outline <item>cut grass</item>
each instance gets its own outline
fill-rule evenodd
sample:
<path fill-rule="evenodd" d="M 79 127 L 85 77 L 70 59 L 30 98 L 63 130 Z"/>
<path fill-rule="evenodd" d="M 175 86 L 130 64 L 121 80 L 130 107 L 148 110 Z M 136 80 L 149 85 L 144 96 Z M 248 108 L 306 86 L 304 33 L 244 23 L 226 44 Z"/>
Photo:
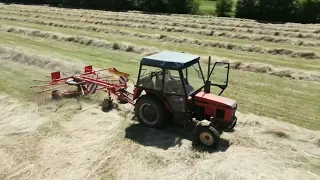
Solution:
<path fill-rule="evenodd" d="M 5 116 L 1 121 L 1 125 L 12 131 L 10 135 L 1 137 L 0 152 L 2 158 L 0 170 L 0 179 L 136 179 L 156 179 L 160 177 L 168 179 L 201 179 L 209 177 L 213 179 L 253 179 L 257 177 L 280 179 L 317 179 L 319 172 L 318 132 L 308 130 L 260 116 L 238 113 L 239 123 L 234 133 L 222 133 L 223 145 L 211 154 L 202 149 L 193 149 L 189 138 L 185 139 L 179 132 L 172 133 L 165 130 L 160 131 L 141 126 L 130 121 L 133 107 L 124 105 L 117 110 L 106 113 L 101 112 L 100 107 L 92 106 L 91 101 L 83 111 L 75 110 L 68 105 L 57 114 L 46 106 L 36 111 L 32 111 L 33 107 L 25 107 L 17 106 L 17 102 L 8 103 L 13 93 L 19 97 L 24 98 L 30 96 L 23 85 L 21 79 L 30 82 L 33 78 L 41 79 L 44 73 L 50 75 L 51 68 L 44 70 L 36 66 L 28 66 L 11 62 L 8 54 L 0 54 L 0 68 L 4 77 L 0 77 L 0 86 L 5 88 L 9 94 L 8 101 L 0 99 L 1 114 Z M 315 130 L 319 125 L 319 102 L 316 94 L 319 90 L 319 84 L 280 78 L 269 76 L 231 70 L 230 85 L 226 92 L 225 96 L 238 98 L 240 112 L 256 112 L 268 116 L 272 116 L 304 126 L 311 126 Z M 73 43 L 6 33 L 0 33 L 0 44 L 6 47 L 19 47 L 17 54 L 31 53 L 49 56 L 43 57 L 44 61 L 56 62 L 56 58 L 76 64 L 92 64 L 99 67 L 106 67 L 111 64 L 124 71 L 132 71 L 131 76 L 136 77 L 138 68 L 138 63 L 142 56 L 136 53 L 116 51 Z M 290 135 L 287 139 L 262 133 L 269 129 L 280 129 L 283 133 L 275 132 L 281 137 L 284 133 Z M 21 130 L 29 130 L 30 125 L 34 127 L 34 131 L 24 134 L 15 133 L 15 128 L 9 128 L 13 125 Z M 47 118 L 48 122 L 41 125 L 34 122 L 44 122 L 38 115 L 41 111 L 39 116 Z M 199 84 L 192 75 L 192 83 Z M 6 116 L 11 118 L 6 122 Z M 11 93 L 10 89 L 16 89 Z"/>
<path fill-rule="evenodd" d="M 149 48 L 138 46 L 135 44 L 129 44 L 125 42 L 120 42 L 116 40 L 112 41 L 102 41 L 94 38 L 90 38 L 85 36 L 67 36 L 63 34 L 59 33 L 54 33 L 46 31 L 42 31 L 16 28 L 8 27 L 7 28 L 3 27 L 2 30 L 6 29 L 11 32 L 20 34 L 22 33 L 27 36 L 36 37 L 47 39 L 52 39 L 58 41 L 71 42 L 81 44 L 88 46 L 100 47 L 108 49 L 113 49 L 119 51 L 123 51 L 132 52 L 140 54 L 143 53 L 152 54 L 159 51 L 155 48 Z M 281 77 L 287 77 L 301 80 L 305 79 L 313 81 L 320 81 L 320 75 L 314 72 L 310 72 L 308 73 L 291 69 L 280 69 L 269 66 L 265 64 L 247 64 L 236 61 L 234 62 L 231 62 L 231 67 L 237 69 L 253 72 L 264 73 Z"/>
<path fill-rule="evenodd" d="M 188 23 L 185 20 L 177 23 L 177 19 L 173 19 L 173 21 L 167 21 L 167 19 L 156 19 L 152 20 L 152 16 L 148 18 L 142 18 L 127 16 L 116 17 L 108 15 L 108 17 L 100 16 L 89 16 L 77 15 L 60 13 L 57 15 L 51 16 L 35 14 L 31 12 L 27 14 L 23 13 L 9 12 L 3 13 L 3 17 L 16 17 L 35 18 L 66 21 L 71 22 L 78 22 L 96 24 L 100 24 L 111 25 L 111 22 L 116 23 L 120 26 L 128 26 L 133 24 L 154 29 L 158 27 L 153 25 L 159 25 L 164 26 L 171 29 L 180 29 L 179 32 L 181 32 L 181 28 L 187 28 L 192 30 L 192 32 L 201 30 L 206 29 L 206 31 L 211 30 L 218 31 L 216 32 L 223 31 L 226 33 L 245 33 L 248 35 L 252 34 L 255 35 L 268 35 L 269 39 L 272 38 L 274 42 L 279 41 L 279 38 L 285 38 L 290 40 L 293 38 L 302 40 L 313 39 L 320 39 L 316 30 L 314 33 L 310 32 L 304 33 L 295 30 L 292 32 L 286 31 L 282 31 L 284 27 L 276 29 L 269 30 L 259 25 L 256 27 L 251 27 L 245 23 L 224 25 L 226 23 L 216 22 L 211 22 L 212 26 L 210 23 L 200 24 L 197 21 Z M 219 36 L 225 36 L 227 35 L 221 34 Z M 297 30 L 301 30 L 303 28 L 298 28 Z M 164 21 L 160 24 L 159 21 Z"/>
<path fill-rule="evenodd" d="M 180 44 L 174 43 L 164 42 L 152 40 L 146 41 L 142 38 L 141 38 L 111 34 L 99 33 L 73 29 L 38 25 L 39 24 L 19 23 L 13 23 L 17 26 L 23 26 L 37 29 L 42 30 L 46 30 L 60 32 L 72 35 L 83 35 L 109 41 L 118 41 L 131 42 L 138 45 L 145 46 L 145 45 L 158 47 L 157 48 L 162 50 L 164 46 L 169 49 L 191 52 L 196 54 L 205 55 L 213 55 L 222 57 L 226 57 L 230 59 L 236 60 L 240 60 L 244 62 L 259 62 L 272 65 L 276 67 L 286 67 L 305 70 L 310 70 L 317 71 L 320 67 L 320 61 L 314 61 L 311 63 L 307 63 L 307 61 L 303 59 L 295 58 L 291 58 L 280 56 L 276 56 L 264 54 L 253 54 L 241 52 L 226 50 L 218 48 L 204 47 L 200 49 L 195 45 Z M 214 54 L 212 54 L 212 50 L 214 50 Z"/>
<path fill-rule="evenodd" d="M 313 31 L 318 32 L 319 25 L 315 24 L 286 23 L 284 24 L 264 23 L 260 23 L 257 21 L 248 19 L 232 18 L 228 18 L 209 16 L 202 15 L 176 14 L 171 14 L 170 16 L 149 14 L 143 14 L 135 12 L 131 12 L 129 11 L 124 13 L 122 12 L 118 12 L 104 11 L 84 9 L 59 8 L 51 7 L 46 7 L 45 11 L 42 6 L 32 6 L 16 5 L 4 6 L 4 5 L 0 7 L 3 10 L 11 10 L 17 12 L 30 12 L 30 10 L 35 13 L 41 14 L 48 13 L 54 13 L 57 15 L 65 15 L 69 16 L 75 15 L 77 16 L 85 14 L 96 16 L 104 16 L 109 15 L 113 16 L 130 17 L 142 18 L 158 20 L 172 20 L 176 21 L 179 20 L 183 21 L 188 20 L 192 20 L 193 22 L 201 20 L 210 21 L 208 22 L 215 21 L 220 22 L 224 24 L 228 24 L 228 22 L 237 23 L 243 23 L 251 25 L 258 25 L 258 28 L 275 28 L 273 27 L 279 28 L 282 30 L 289 28 L 286 30 L 296 32 L 312 30 Z"/>
<path fill-rule="evenodd" d="M 301 52 L 293 50 L 283 49 L 273 49 L 265 48 L 257 46 L 247 45 L 234 44 L 222 42 L 209 41 L 205 41 L 201 42 L 195 39 L 183 38 L 178 38 L 174 36 L 169 36 L 138 34 L 133 34 L 130 32 L 124 32 L 126 31 L 118 32 L 113 30 L 109 30 L 104 33 L 111 34 L 120 35 L 126 37 L 136 37 L 140 39 L 156 40 L 162 42 L 170 42 L 178 44 L 197 46 L 204 47 L 223 49 L 235 51 L 254 53 L 285 56 L 296 58 L 310 59 L 315 60 L 320 59 L 319 55 L 313 52 Z M 60 33 L 57 35 L 51 32 L 43 32 L 36 29 L 28 29 L 16 27 L 8 27 L 4 26 L 1 30 L 6 32 L 22 34 L 29 36 L 36 36 L 46 38 L 50 38 L 61 41 L 71 41 L 83 44 L 92 45 L 102 47 L 109 47 L 111 46 L 110 42 L 106 41 L 102 41 L 98 39 L 95 40 L 89 37 L 73 36 L 67 36 Z M 119 49 L 126 51 L 131 51 L 140 53 L 144 51 L 151 51 L 151 48 L 145 47 L 143 45 L 139 46 L 142 48 L 134 48 L 124 44 L 125 45 L 119 45 Z M 72 29 L 79 29 L 80 26 L 74 27 L 76 25 L 72 25 Z M 96 29 L 94 30 L 99 32 L 101 31 Z"/>
<path fill-rule="evenodd" d="M 0 67 L 1 71 L 0 82 L 0 92 L 9 94 L 18 99 L 21 99 L 29 101 L 34 101 L 35 99 L 35 95 L 33 89 L 30 89 L 30 86 L 32 86 L 32 79 L 38 79 L 41 77 L 45 77 L 46 74 L 47 76 L 47 71 L 39 69 L 32 69 L 16 63 L 15 62 L 13 67 L 11 62 L 6 62 L 2 60 L 0 60 Z"/>
<path fill-rule="evenodd" d="M 267 40 L 258 40 L 234 38 L 230 37 L 216 36 L 209 36 L 193 33 L 195 34 L 180 32 L 166 32 L 159 30 L 154 30 L 139 28 L 127 27 L 111 25 L 106 26 L 100 25 L 93 26 L 100 29 L 117 29 L 130 32 L 148 34 L 152 35 L 157 34 L 180 37 L 186 37 L 201 40 L 210 40 L 219 42 L 223 42 L 234 43 L 239 45 L 244 44 L 252 44 L 253 40 L 256 45 L 263 47 L 271 48 L 281 48 L 285 49 L 307 51 L 320 52 L 320 47 L 316 46 L 304 46 L 296 45 L 288 43 L 277 42 L 277 43 Z M 0 20 L 3 24 L 10 25 L 29 27 L 37 27 L 37 29 L 42 29 L 40 28 L 47 29 L 42 25 L 36 24 L 29 22 L 24 22 L 4 20 Z M 76 22 L 72 23 L 78 24 L 84 27 L 89 27 L 88 24 L 80 22 Z M 302 40 L 291 38 L 283 38 L 289 40 L 289 41 L 293 40 L 293 42 L 299 42 Z M 54 20 L 54 21 L 50 20 L 50 22 L 53 22 L 65 24 L 67 22 Z M 249 37 L 252 35 L 248 33 L 242 33 L 240 34 Z M 316 44 L 319 42 L 310 42 Z M 270 37 L 268 36 L 260 36 L 263 37 Z M 68 28 L 67 26 L 63 28 Z M 56 28 L 51 26 L 49 27 Z M 77 29 L 80 30 L 82 29 Z"/>
<path fill-rule="evenodd" d="M 139 54 L 153 54 L 159 51 L 155 48 L 151 48 L 140 46 L 130 43 L 124 42 L 120 42 L 116 40 L 112 41 L 102 41 L 98 39 L 93 38 L 84 36 L 74 36 L 66 35 L 59 33 L 55 33 L 47 31 L 42 31 L 22 28 L 8 27 L 2 27 L 1 30 L 6 31 L 13 33 L 22 34 L 26 36 L 36 37 L 48 39 L 52 39 L 56 41 L 72 42 L 73 43 L 83 44 L 87 46 L 91 46 L 98 47 L 120 51 L 133 52 Z M 308 73 L 291 69 L 278 69 L 268 65 L 264 64 L 247 64 L 237 61 L 231 63 L 231 67 L 237 69 L 253 72 L 264 73 L 281 77 L 287 77 L 295 79 L 300 79 L 298 80 L 307 79 L 313 81 L 320 81 L 320 75 L 317 75 L 317 73 Z M 56 66 L 53 63 L 52 66 Z"/>
<path fill-rule="evenodd" d="M 239 104 L 239 110 L 242 112 L 252 113 L 275 118 L 312 129 L 320 129 L 320 122 L 318 118 L 320 115 L 320 101 L 317 97 L 317 94 L 320 90 L 320 84 L 311 82 L 299 81 L 283 78 L 272 77 L 268 75 L 235 71 L 231 70 L 229 88 L 225 91 L 224 96 L 235 99 Z M 34 38 L 22 38 L 18 36 L 12 36 L 10 41 L 5 42 L 2 37 L 0 42 L 13 46 L 19 46 L 26 50 L 32 49 L 34 52 L 51 55 L 53 51 L 61 57 L 69 57 L 62 60 L 71 60 L 75 62 L 82 62 L 102 68 L 116 66 L 122 71 L 130 73 L 133 78 L 137 77 L 138 67 L 138 63 L 142 56 L 132 53 L 111 51 L 98 48 L 88 47 L 79 44 L 63 43 L 50 40 L 43 41 L 42 39 Z M 8 84 L 9 88 L 2 88 L 8 92 L 10 88 L 15 88 L 14 85 Z M 193 82 L 196 88 L 198 82 Z M 13 79 L 11 78 L 1 77 L 7 79 Z"/>
<path fill-rule="evenodd" d="M 2 12 L 3 16 L 18 17 L 37 18 L 54 20 L 73 21 L 79 22 L 99 24 L 103 23 L 118 22 L 119 24 L 128 23 L 139 25 L 140 24 L 152 26 L 153 25 L 159 25 L 168 27 L 173 28 L 190 28 L 194 31 L 203 29 L 223 31 L 231 33 L 237 32 L 240 33 L 244 33 L 256 35 L 267 35 L 276 39 L 280 37 L 284 38 L 288 37 L 302 40 L 313 39 L 320 39 L 320 37 L 317 30 L 309 31 L 304 31 L 303 32 L 304 28 L 296 28 L 291 31 L 289 29 L 285 29 L 285 27 L 273 28 L 269 27 L 265 27 L 261 24 L 255 25 L 253 26 L 246 23 L 233 23 L 229 24 L 223 21 L 215 21 L 201 22 L 201 21 L 185 19 L 181 20 L 176 19 L 176 18 L 169 20 L 170 17 L 166 17 L 158 18 L 152 15 L 145 17 L 140 17 L 123 15 L 112 15 L 108 14 L 104 15 L 96 16 L 80 14 L 69 14 L 61 13 L 49 15 L 40 15 L 35 13 L 31 11 L 28 13 L 20 13 L 14 12 L 8 11 L 10 12 Z M 40 12 L 40 14 L 46 13 L 48 11 L 43 11 L 45 12 Z"/>

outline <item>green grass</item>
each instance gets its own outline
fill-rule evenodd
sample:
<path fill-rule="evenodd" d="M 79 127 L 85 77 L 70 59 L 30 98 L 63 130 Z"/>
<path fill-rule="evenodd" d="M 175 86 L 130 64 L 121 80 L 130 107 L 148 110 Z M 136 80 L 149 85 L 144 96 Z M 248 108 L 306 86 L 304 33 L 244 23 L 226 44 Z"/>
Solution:
<path fill-rule="evenodd" d="M 34 101 L 35 99 L 34 90 L 29 88 L 32 86 L 32 79 L 39 79 L 39 77 L 45 77 L 45 76 L 47 72 L 43 70 L 38 69 L 40 68 L 34 69 L 30 67 L 26 67 L 16 63 L 15 62 L 14 67 L 12 63 L 8 63 L 4 61 L 0 61 L 1 76 L 0 77 L 0 92 L 3 93 L 3 92 L 11 95 L 12 97 L 29 101 Z"/>
<path fill-rule="evenodd" d="M 199 5 L 200 14 L 207 15 L 214 15 L 215 17 L 216 13 L 216 8 L 217 0 L 200 0 L 200 7 Z M 234 1 L 232 10 L 231 15 L 234 16 L 234 14 L 236 6 L 237 1 L 233 0 Z"/>
<path fill-rule="evenodd" d="M 216 15 L 216 11 L 215 13 L 216 7 L 216 1 L 205 0 L 201 0 L 200 3 L 199 9 L 201 14 L 208 15 Z"/>
<path fill-rule="evenodd" d="M 239 111 L 247 113 L 252 113 L 278 119 L 312 129 L 320 129 L 320 123 L 319 119 L 320 113 L 320 99 L 316 97 L 320 89 L 320 84 L 312 82 L 294 80 L 247 72 L 242 72 L 231 70 L 229 86 L 225 92 L 224 96 L 234 99 L 239 103 Z M 1 33 L 0 40 L 1 44 L 13 47 L 18 46 L 27 51 L 32 51 L 39 54 L 46 54 L 53 57 L 68 61 L 77 62 L 82 62 L 100 67 L 117 67 L 122 71 L 130 73 L 136 79 L 139 64 L 138 63 L 142 56 L 137 54 L 125 52 L 115 51 L 85 46 L 80 44 L 64 43 L 51 40 L 45 40 L 38 38 L 31 38 L 20 35 L 15 35 L 7 33 Z M 37 71 L 44 72 L 41 70 L 22 70 L 5 67 L 1 67 L 5 73 L 0 79 L 1 88 L 0 90 L 12 94 L 21 94 L 18 96 L 26 96 L 30 92 L 23 90 L 31 79 L 36 77 Z M 199 85 L 199 81 L 191 77 L 191 82 L 195 87 Z M 16 83 L 9 83 L 10 79 L 17 79 Z M 202 69 L 206 69 L 204 63 Z M 11 92 L 12 88 L 16 91 Z"/>

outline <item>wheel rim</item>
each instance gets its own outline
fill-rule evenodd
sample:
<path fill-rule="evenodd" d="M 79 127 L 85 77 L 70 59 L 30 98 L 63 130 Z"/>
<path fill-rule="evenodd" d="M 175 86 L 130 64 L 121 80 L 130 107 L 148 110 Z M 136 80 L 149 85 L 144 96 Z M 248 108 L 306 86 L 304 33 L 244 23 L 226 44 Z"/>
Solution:
<path fill-rule="evenodd" d="M 150 104 L 146 103 L 147 104 L 144 104 L 140 107 L 139 112 L 140 110 L 140 115 L 143 121 L 149 124 L 153 124 L 157 122 L 158 116 L 157 112 L 154 107 L 153 108 Z"/>
<path fill-rule="evenodd" d="M 210 133 L 206 132 L 202 132 L 200 135 L 200 139 L 202 143 L 209 146 L 213 144 L 214 143 L 214 139 L 212 135 Z"/>

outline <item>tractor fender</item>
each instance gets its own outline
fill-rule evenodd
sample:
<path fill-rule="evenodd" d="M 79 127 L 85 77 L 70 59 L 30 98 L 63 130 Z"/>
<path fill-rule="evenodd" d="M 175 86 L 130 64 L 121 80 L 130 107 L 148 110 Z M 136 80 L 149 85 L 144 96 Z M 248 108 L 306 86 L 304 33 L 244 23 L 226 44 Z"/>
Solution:
<path fill-rule="evenodd" d="M 211 124 L 211 122 L 207 120 L 203 120 L 199 122 L 196 124 L 196 127 L 201 126 L 210 126 Z"/>
<path fill-rule="evenodd" d="M 198 129 L 202 127 L 206 127 L 213 128 L 211 125 L 211 122 L 207 120 L 201 120 L 203 121 L 199 121 L 196 125 L 193 131 L 194 135 L 198 130 Z"/>

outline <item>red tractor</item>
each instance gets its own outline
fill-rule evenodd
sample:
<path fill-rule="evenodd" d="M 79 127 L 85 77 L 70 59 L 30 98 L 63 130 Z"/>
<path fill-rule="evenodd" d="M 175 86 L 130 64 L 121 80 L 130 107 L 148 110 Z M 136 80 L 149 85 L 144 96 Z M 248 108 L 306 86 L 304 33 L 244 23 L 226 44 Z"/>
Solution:
<path fill-rule="evenodd" d="M 201 68 L 199 56 L 183 53 L 166 51 L 143 58 L 140 63 L 140 67 L 137 81 L 133 94 L 127 91 L 127 83 L 129 79 L 129 74 L 118 71 L 116 68 L 110 68 L 99 70 L 93 70 L 91 66 L 86 66 L 83 73 L 67 77 L 61 77 L 61 72 L 55 72 L 51 73 L 51 80 L 43 81 L 39 81 L 46 84 L 31 86 L 37 89 L 37 93 L 52 93 L 52 99 L 60 99 L 72 95 L 90 95 L 95 93 L 99 90 L 108 92 L 109 98 L 104 100 L 103 105 L 103 109 L 109 109 L 113 107 L 112 104 L 111 94 L 118 96 L 118 101 L 127 102 L 135 106 L 135 115 L 139 122 L 151 128 L 162 128 L 176 120 L 181 123 L 183 123 L 185 128 L 191 127 L 195 134 L 195 143 L 201 143 L 208 147 L 215 147 L 219 144 L 220 138 L 220 134 L 225 130 L 229 130 L 234 128 L 237 122 L 237 118 L 235 114 L 237 109 L 237 105 L 236 101 L 220 96 L 228 85 L 229 67 L 229 63 L 220 62 L 216 62 L 212 68 L 210 57 L 208 64 L 208 72 L 206 78 Z M 113 74 L 119 76 L 119 80 L 111 80 L 111 77 L 105 73 Z M 216 88 L 218 89 L 217 95 L 209 93 Z"/>
<path fill-rule="evenodd" d="M 195 139 L 194 143 L 201 143 L 208 147 L 215 147 L 219 144 L 220 138 L 220 133 L 225 130 L 230 130 L 234 128 L 237 122 L 237 118 L 235 114 L 237 109 L 237 105 L 236 101 L 220 96 L 228 85 L 229 67 L 229 63 L 220 62 L 216 62 L 212 68 L 210 57 L 208 64 L 208 72 L 206 78 L 200 66 L 200 57 L 193 55 L 184 53 L 164 51 L 141 59 L 138 79 L 134 89 L 133 100 L 136 100 L 135 107 L 135 115 L 139 122 L 151 128 L 162 128 L 169 124 L 173 119 L 177 120 L 185 125 L 192 125 L 195 135 Z M 209 93 L 215 88 L 219 88 L 218 95 Z"/>

